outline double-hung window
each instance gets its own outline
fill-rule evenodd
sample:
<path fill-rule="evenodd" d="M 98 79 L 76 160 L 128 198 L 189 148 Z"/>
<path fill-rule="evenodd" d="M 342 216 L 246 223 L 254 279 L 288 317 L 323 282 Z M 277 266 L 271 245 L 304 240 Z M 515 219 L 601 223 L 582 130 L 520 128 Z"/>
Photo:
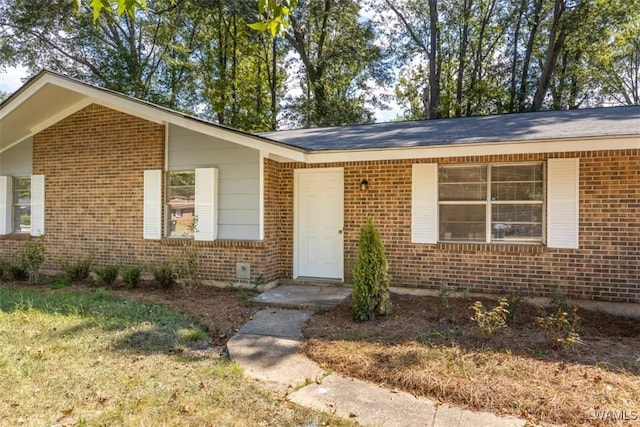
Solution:
<path fill-rule="evenodd" d="M 455 242 L 544 242 L 544 162 L 533 163 L 454 165 L 439 165 L 438 170 L 438 178 L 439 240 Z"/>
<path fill-rule="evenodd" d="M 195 170 L 187 171 L 174 171 L 168 172 L 167 211 L 169 212 L 168 237 L 193 237 L 197 226 L 195 212 L 196 184 L 196 177 Z"/>
<path fill-rule="evenodd" d="M 13 232 L 25 232 L 27 233 L 31 231 L 31 177 L 14 177 L 13 182 Z"/>

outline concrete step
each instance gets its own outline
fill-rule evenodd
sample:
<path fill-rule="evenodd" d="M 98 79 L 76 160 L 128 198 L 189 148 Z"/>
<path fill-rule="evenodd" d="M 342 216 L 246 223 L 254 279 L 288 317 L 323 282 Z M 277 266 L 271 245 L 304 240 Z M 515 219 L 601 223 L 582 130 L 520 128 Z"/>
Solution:
<path fill-rule="evenodd" d="M 308 310 L 320 312 L 329 310 L 336 305 L 342 302 L 345 298 L 351 294 L 351 288 L 346 287 L 324 286 L 317 286 L 307 285 L 303 286 L 295 285 L 281 285 L 264 292 L 255 297 L 253 301 L 261 305 L 273 307 Z"/>

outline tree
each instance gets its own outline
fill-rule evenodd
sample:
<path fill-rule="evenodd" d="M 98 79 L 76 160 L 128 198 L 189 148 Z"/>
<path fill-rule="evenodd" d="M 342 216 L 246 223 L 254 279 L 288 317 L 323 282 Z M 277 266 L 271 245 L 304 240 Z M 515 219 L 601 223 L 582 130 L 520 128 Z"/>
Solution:
<path fill-rule="evenodd" d="M 395 36 L 389 36 L 395 39 L 393 44 L 403 46 L 405 50 L 413 53 L 417 50 L 421 56 L 425 58 L 428 64 L 428 74 L 427 83 L 422 94 L 422 102 L 424 106 L 424 119 L 437 118 L 441 116 L 440 98 L 441 86 L 441 59 L 440 32 L 438 0 L 423 0 L 414 0 L 403 3 L 399 3 L 392 0 L 384 0 L 384 5 L 378 5 L 379 11 L 388 8 L 393 11 L 397 20 L 391 31 Z"/>
<path fill-rule="evenodd" d="M 354 271 L 354 285 L 352 295 L 352 315 L 355 320 L 362 321 L 369 320 L 379 316 L 384 316 L 390 313 L 391 305 L 389 294 L 390 277 L 388 273 L 388 265 L 380 235 L 372 220 L 370 218 L 361 228 L 357 259 Z"/>
<path fill-rule="evenodd" d="M 304 127 L 340 125 L 372 121 L 373 112 L 365 106 L 365 95 L 368 91 L 368 82 L 373 81 L 383 81 L 386 76 L 380 66 L 381 56 L 380 49 L 374 44 L 375 38 L 373 27 L 370 23 L 361 22 L 359 15 L 360 8 L 354 0 L 312 0 L 299 6 L 290 18 L 292 26 L 284 33 L 286 40 L 297 55 L 301 64 L 298 80 L 302 93 L 294 99 L 289 107 L 290 115 L 294 122 Z"/>
<path fill-rule="evenodd" d="M 32 0 L 9 0 L 0 6 L 0 35 L 5 42 L 7 55 L 0 58 L 0 62 L 17 61 L 24 64 L 33 73 L 46 68 L 95 84 L 174 109 L 203 116 L 248 131 L 265 131 L 276 127 L 283 77 L 282 67 L 273 55 L 284 56 L 282 49 L 273 50 L 270 35 L 250 30 L 246 24 L 255 18 L 254 0 L 241 0 L 233 2 L 211 2 L 204 0 L 184 0 L 177 2 L 166 0 L 149 1 L 144 9 L 136 10 L 135 19 L 128 14 L 108 13 L 103 9 L 94 22 L 90 13 L 73 13 L 70 5 L 63 0 L 48 4 Z"/>

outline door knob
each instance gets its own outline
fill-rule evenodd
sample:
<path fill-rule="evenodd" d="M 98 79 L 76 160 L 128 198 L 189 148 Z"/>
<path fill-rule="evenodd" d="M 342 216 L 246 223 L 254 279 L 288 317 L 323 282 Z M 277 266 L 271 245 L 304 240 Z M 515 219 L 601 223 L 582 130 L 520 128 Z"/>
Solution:
<path fill-rule="evenodd" d="M 338 229 L 338 234 L 343 234 L 343 230 L 341 228 L 339 231 Z"/>

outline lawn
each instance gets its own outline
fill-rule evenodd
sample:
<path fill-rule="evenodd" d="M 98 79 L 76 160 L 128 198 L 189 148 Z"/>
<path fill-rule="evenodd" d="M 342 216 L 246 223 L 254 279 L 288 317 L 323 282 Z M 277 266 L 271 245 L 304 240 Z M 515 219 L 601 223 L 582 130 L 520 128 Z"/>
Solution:
<path fill-rule="evenodd" d="M 185 311 L 156 302 L 142 303 L 116 296 L 102 289 L 49 289 L 45 285 L 32 288 L 0 285 L 0 415 L 0 425 L 5 426 L 85 426 L 104 425 L 141 426 L 177 426 L 316 425 L 341 424 L 340 420 L 292 404 L 244 377 L 240 368 L 219 354 L 221 342 L 243 318 L 230 320 L 216 328 L 215 315 L 206 326 Z M 235 300 L 234 309 L 228 313 L 242 314 L 243 306 L 237 295 L 216 291 L 210 298 L 210 311 L 216 312 L 216 295 L 222 304 Z"/>
<path fill-rule="evenodd" d="M 578 311 L 581 321 L 579 333 L 583 343 L 571 350 L 555 349 L 548 344 L 542 330 L 536 325 L 535 318 L 542 315 L 542 309 L 526 304 L 520 306 L 510 327 L 491 337 L 485 337 L 470 319 L 473 314 L 470 307 L 476 299 L 465 298 L 392 295 L 393 312 L 390 316 L 367 322 L 351 321 L 350 300 L 327 313 L 313 315 L 303 331 L 306 339 L 305 352 L 323 367 L 394 389 L 400 389 L 441 402 L 503 415 L 509 414 L 530 420 L 534 424 L 585 425 L 640 425 L 640 320 L 613 316 L 586 311 Z M 482 299 L 485 307 L 495 307 L 496 301 Z M 623 419 L 619 424 L 615 424 L 614 419 Z"/>

